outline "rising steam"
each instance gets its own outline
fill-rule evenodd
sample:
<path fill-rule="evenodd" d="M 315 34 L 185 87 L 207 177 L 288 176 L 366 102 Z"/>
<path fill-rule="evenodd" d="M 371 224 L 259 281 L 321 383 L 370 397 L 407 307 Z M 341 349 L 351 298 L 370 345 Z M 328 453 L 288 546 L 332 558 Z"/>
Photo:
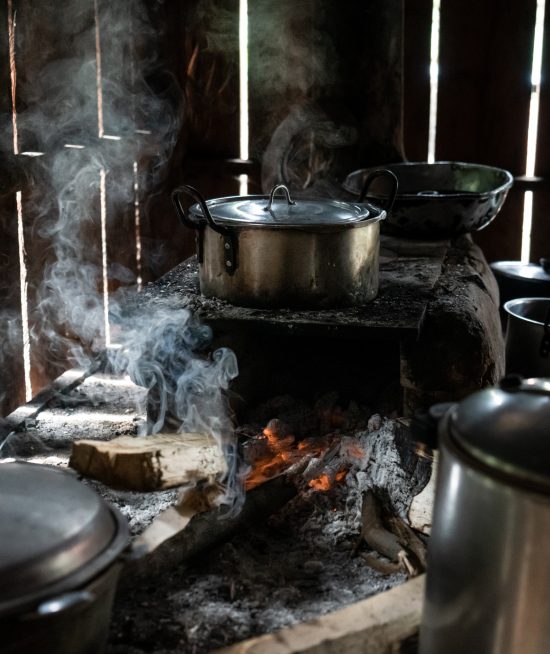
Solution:
<path fill-rule="evenodd" d="M 71 0 L 61 7 L 55 2 L 41 10 L 57 29 L 34 59 L 40 61 L 17 86 L 17 94 L 27 108 L 17 114 L 19 148 L 45 153 L 34 167 L 35 184 L 24 205 L 34 220 L 33 237 L 49 245 L 43 256 L 44 281 L 31 291 L 35 301 L 31 337 L 53 362 L 63 359 L 82 367 L 89 367 L 99 356 L 106 357 L 109 369 L 149 389 L 152 407 L 148 424 L 149 434 L 169 427 L 178 431 L 205 431 L 215 436 L 228 455 L 227 502 L 237 502 L 236 461 L 232 426 L 224 391 L 238 372 L 234 353 L 223 349 L 207 354 L 212 333 L 187 310 L 164 308 L 151 311 L 127 311 L 124 290 L 109 294 L 108 316 L 106 310 L 106 282 L 136 283 L 135 273 L 119 262 L 105 268 L 105 238 L 102 249 L 101 231 L 108 236 L 113 221 L 134 205 L 137 185 L 144 194 L 156 192 L 178 136 L 182 108 L 172 82 L 163 76 L 164 91 L 152 90 L 150 81 L 162 78 L 157 59 L 143 56 L 156 51 L 149 13 L 158 9 L 156 3 L 124 2 L 109 3 Z M 28 30 L 14 41 L 20 52 L 32 47 Z M 13 320 L 8 321 L 3 337 L 18 340 L 22 334 L 13 334 Z M 8 151 L 12 144 L 7 142 L 1 147 Z"/>

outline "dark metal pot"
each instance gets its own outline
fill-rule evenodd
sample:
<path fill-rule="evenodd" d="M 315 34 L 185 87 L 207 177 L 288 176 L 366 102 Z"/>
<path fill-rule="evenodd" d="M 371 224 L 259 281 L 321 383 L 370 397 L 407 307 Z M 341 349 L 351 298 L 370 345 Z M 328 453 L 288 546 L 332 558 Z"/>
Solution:
<path fill-rule="evenodd" d="M 422 162 L 404 162 L 387 165 L 388 169 L 396 175 L 399 183 L 399 190 L 393 207 L 384 226 L 385 231 L 395 235 L 430 239 L 447 238 L 483 229 L 493 220 L 502 207 L 513 181 L 512 175 L 506 170 L 479 164 L 441 161 L 432 163 Z M 364 183 L 372 169 L 360 169 L 349 174 L 343 184 L 345 190 L 362 199 L 377 202 L 385 197 L 386 190 L 380 181 L 366 189 Z"/>
<path fill-rule="evenodd" d="M 550 297 L 550 259 L 545 258 L 540 260 L 540 264 L 532 263 L 522 263 L 518 261 L 497 261 L 490 264 L 498 284 L 499 288 L 501 306 L 514 298 L 537 297 Z"/>
<path fill-rule="evenodd" d="M 550 561 L 545 549 L 550 537 L 550 437 L 550 379 L 504 378 L 499 387 L 481 391 L 448 408 L 439 423 L 440 456 L 432 528 L 429 545 L 426 595 L 420 633 L 419 654 L 497 653 L 502 654 L 547 654 L 550 650 Z"/>
<path fill-rule="evenodd" d="M 128 544 L 128 531 L 126 521 L 116 510 L 109 506 L 92 490 L 81 483 L 69 472 L 45 466 L 26 463 L 8 463 L 0 465 L 0 629 L 3 654 L 99 654 L 104 649 L 117 579 L 121 568 L 121 554 Z"/>
<path fill-rule="evenodd" d="M 519 298 L 505 302 L 504 309 L 508 317 L 506 333 L 506 372 L 521 374 L 525 376 L 550 376 L 550 297 L 541 298 Z"/>
<path fill-rule="evenodd" d="M 206 201 L 196 189 L 187 185 L 175 189 L 172 195 L 175 208 L 184 225 L 196 230 L 201 292 L 208 297 L 216 297 L 237 305 L 259 307 L 307 307 L 324 308 L 365 304 L 374 298 L 378 292 L 379 224 L 391 207 L 397 191 L 397 179 L 387 170 L 377 170 L 371 175 L 370 182 L 383 175 L 390 179 L 392 188 L 384 209 L 368 203 L 355 203 L 326 199 L 292 199 L 286 185 L 275 186 L 269 196 L 226 197 Z M 192 196 L 197 202 L 186 212 L 180 199 L 183 194 Z M 275 196 L 282 191 L 284 198 Z"/>

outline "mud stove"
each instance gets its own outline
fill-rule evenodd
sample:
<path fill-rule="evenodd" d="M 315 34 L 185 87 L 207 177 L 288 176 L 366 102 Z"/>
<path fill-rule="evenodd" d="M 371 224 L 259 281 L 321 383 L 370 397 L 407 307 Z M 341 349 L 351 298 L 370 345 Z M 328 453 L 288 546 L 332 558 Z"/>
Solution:
<path fill-rule="evenodd" d="M 369 305 L 341 310 L 309 311 L 245 309 L 199 295 L 196 260 L 187 260 L 135 298 L 141 311 L 155 311 L 158 307 L 189 308 L 214 330 L 213 347 L 228 346 L 237 354 L 240 372 L 230 391 L 243 456 L 248 464 L 246 498 L 240 513 L 204 505 L 197 515 L 193 493 L 181 502 L 178 489 L 143 492 L 113 490 L 97 481 L 85 480 L 128 517 L 135 545 L 161 513 L 189 525 L 149 554 L 126 564 L 115 603 L 107 652 L 121 654 L 158 651 L 203 654 L 227 645 L 232 652 L 244 651 L 238 643 L 252 652 L 297 652 L 306 646 L 322 653 L 324 640 L 342 648 L 364 646 L 375 636 L 406 651 L 407 636 L 414 635 L 420 617 L 422 579 L 405 580 L 423 570 L 428 517 L 411 509 L 431 479 L 433 453 L 410 438 L 408 417 L 437 401 L 456 399 L 497 380 L 503 371 L 503 352 L 496 285 L 481 252 L 467 236 L 452 242 L 414 242 L 382 237 L 379 294 Z M 15 429 L 2 455 L 64 466 L 73 440 L 84 437 L 106 440 L 120 434 L 134 434 L 145 419 L 145 392 L 99 372 L 87 377 L 74 374 L 7 419 Z M 379 596 L 382 603 L 365 605 Z M 390 588 L 391 598 L 379 593 Z"/>

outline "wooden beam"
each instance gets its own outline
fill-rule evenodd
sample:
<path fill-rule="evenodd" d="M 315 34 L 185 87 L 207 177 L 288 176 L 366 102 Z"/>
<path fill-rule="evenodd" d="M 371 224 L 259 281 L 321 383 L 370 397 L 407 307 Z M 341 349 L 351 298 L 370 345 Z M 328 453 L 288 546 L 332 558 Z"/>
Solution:
<path fill-rule="evenodd" d="M 424 589 L 424 574 L 401 585 L 335 612 L 307 622 L 283 629 L 277 632 L 248 640 L 229 647 L 218 650 L 214 654 L 334 654 L 334 652 L 346 652 L 346 654 L 386 654 L 397 650 L 400 643 L 415 633 L 419 627 L 422 609 Z"/>

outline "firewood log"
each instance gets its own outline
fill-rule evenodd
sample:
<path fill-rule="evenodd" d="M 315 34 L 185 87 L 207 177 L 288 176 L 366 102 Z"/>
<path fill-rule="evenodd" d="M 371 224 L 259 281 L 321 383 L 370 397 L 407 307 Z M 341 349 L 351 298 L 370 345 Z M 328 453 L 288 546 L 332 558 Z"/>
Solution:
<path fill-rule="evenodd" d="M 149 527 L 137 538 L 127 559 L 118 586 L 127 590 L 140 583 L 159 579 L 160 575 L 167 573 L 190 559 L 229 539 L 240 530 L 267 518 L 297 495 L 297 490 L 294 480 L 304 471 L 302 462 L 279 476 L 246 493 L 245 501 L 240 511 L 229 513 L 224 506 L 214 507 L 216 499 L 216 487 L 207 485 L 203 492 L 200 488 L 183 495 L 179 504 L 161 513 Z M 203 503 L 196 501 L 202 492 L 205 497 Z M 208 509 L 208 502 L 212 502 L 213 506 Z"/>
<path fill-rule="evenodd" d="M 220 446 L 212 436 L 198 433 L 167 433 L 141 437 L 121 436 L 109 441 L 80 440 L 73 443 L 69 465 L 85 476 L 98 480 L 110 487 L 120 489 L 142 491 L 163 489 L 218 476 L 226 472 L 226 462 Z"/>

